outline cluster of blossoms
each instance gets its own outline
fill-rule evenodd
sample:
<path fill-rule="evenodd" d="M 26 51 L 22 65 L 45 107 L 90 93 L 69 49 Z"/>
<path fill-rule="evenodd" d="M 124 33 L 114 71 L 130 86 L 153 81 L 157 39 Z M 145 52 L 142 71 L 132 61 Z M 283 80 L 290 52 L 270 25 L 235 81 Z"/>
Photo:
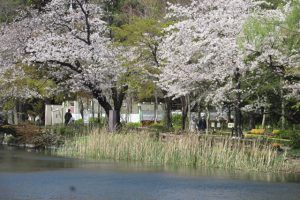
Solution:
<path fill-rule="evenodd" d="M 218 0 L 214 1 L 204 0 L 193 0 L 189 6 L 171 5 L 167 17 L 175 22 L 174 24 L 165 29 L 166 35 L 160 48 L 160 55 L 165 67 L 160 77 L 160 86 L 169 91 L 169 95 L 177 97 L 186 95 L 196 91 L 200 96 L 205 96 L 205 101 L 217 104 L 229 100 L 232 95 L 235 91 L 235 86 L 232 80 L 236 68 L 239 68 L 241 75 L 248 71 L 256 71 L 260 70 L 262 64 L 272 65 L 274 69 L 279 73 L 289 67 L 295 67 L 300 65 L 296 58 L 299 54 L 291 54 L 282 48 L 284 41 L 281 28 L 275 25 L 283 23 L 290 10 L 290 4 L 288 4 L 282 9 L 270 10 L 261 8 L 266 2 L 246 0 Z M 261 20 L 266 27 L 271 26 L 268 35 L 261 35 L 253 30 L 245 30 L 247 25 L 251 24 L 249 29 L 253 28 L 252 23 Z M 255 59 L 250 62 L 245 62 L 245 60 L 255 53 Z M 251 90 L 243 92 L 254 92 Z M 255 34 L 251 36 L 251 31 Z"/>
<path fill-rule="evenodd" d="M 45 8 L 45 13 L 39 16 L 38 20 L 41 26 L 34 31 L 35 37 L 33 37 L 27 42 L 26 50 L 29 55 L 26 60 L 33 63 L 47 63 L 48 68 L 52 73 L 50 75 L 59 80 L 67 79 L 74 89 L 83 89 L 91 85 L 101 90 L 108 90 L 117 80 L 120 75 L 125 72 L 118 61 L 117 56 L 119 51 L 117 48 L 113 48 L 106 24 L 102 19 L 103 15 L 102 8 L 98 5 L 85 3 L 85 1 L 74 1 L 73 5 L 67 2 L 69 1 L 53 0 Z"/>
<path fill-rule="evenodd" d="M 288 68 L 299 67 L 299 51 L 298 47 L 293 48 L 288 51 L 283 44 L 285 40 L 281 25 L 285 20 L 287 15 L 291 10 L 289 3 L 283 9 L 271 10 L 262 9 L 261 5 L 266 2 L 250 0 L 193 0 L 190 5 L 184 6 L 176 4 L 170 4 L 166 19 L 175 22 L 164 30 L 164 36 L 144 36 L 151 39 L 150 49 L 155 49 L 155 59 L 152 59 L 150 65 L 148 59 L 141 60 L 139 65 L 145 66 L 149 65 L 159 68 L 158 73 L 153 73 L 151 78 L 157 81 L 157 85 L 171 96 L 175 98 L 197 93 L 199 98 L 211 103 L 216 104 L 232 99 L 233 94 L 237 92 L 233 78 L 237 67 L 242 76 L 246 71 L 259 71 L 262 64 L 273 67 L 276 73 L 284 75 Z M 28 64 L 33 64 L 45 69 L 47 77 L 55 80 L 58 84 L 69 85 L 73 91 L 87 90 L 97 96 L 102 96 L 101 101 L 106 101 L 106 97 L 118 96 L 115 89 L 126 90 L 120 79 L 129 72 L 119 58 L 124 54 L 128 61 L 140 58 L 138 52 L 148 47 L 149 41 L 142 41 L 140 45 L 131 51 L 126 52 L 112 44 L 112 36 L 107 24 L 103 19 L 104 13 L 100 5 L 91 3 L 85 0 L 51 0 L 40 13 L 33 10 L 27 11 L 12 23 L 1 26 L 0 42 L 1 46 L 0 64 L 2 75 L 7 68 L 13 68 L 22 62 Z M 290 84 L 286 82 L 286 87 L 291 91 L 291 96 L 299 94 L 299 83 Z M 266 27 L 259 27 L 266 30 L 262 35 L 251 29 L 256 22 L 261 22 Z M 18 77 L 24 74 L 20 68 L 14 73 L 19 73 Z M 245 63 L 245 59 L 255 55 L 251 61 Z M 253 88 L 241 92 L 249 93 L 253 92 Z M 271 22 L 276 25 L 270 26 Z"/>

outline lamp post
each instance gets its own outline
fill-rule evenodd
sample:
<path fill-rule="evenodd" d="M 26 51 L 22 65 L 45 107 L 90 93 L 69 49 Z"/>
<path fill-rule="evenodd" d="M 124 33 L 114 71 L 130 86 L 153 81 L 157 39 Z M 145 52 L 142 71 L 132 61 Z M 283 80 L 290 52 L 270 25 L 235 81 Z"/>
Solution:
<path fill-rule="evenodd" d="M 241 98 L 240 85 L 241 87 L 240 78 L 241 74 L 240 74 L 238 66 L 235 70 L 234 75 L 234 81 L 236 85 L 235 88 L 237 90 L 236 97 L 235 113 L 234 120 L 234 126 L 235 136 L 238 137 L 242 137 L 243 135 L 242 131 L 241 110 Z"/>

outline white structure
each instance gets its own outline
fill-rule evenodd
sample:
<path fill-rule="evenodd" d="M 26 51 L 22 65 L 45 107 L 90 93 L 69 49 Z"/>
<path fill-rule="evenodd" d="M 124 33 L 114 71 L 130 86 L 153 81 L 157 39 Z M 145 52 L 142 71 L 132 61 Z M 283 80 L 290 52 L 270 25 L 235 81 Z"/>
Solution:
<path fill-rule="evenodd" d="M 81 116 L 80 110 L 82 105 L 77 101 L 68 101 L 60 105 L 46 105 L 45 110 L 45 125 L 49 125 L 60 124 L 64 123 L 64 116 L 66 112 L 70 109 L 72 114 L 72 116 L 75 120 L 82 119 L 82 114 Z M 121 121 L 132 122 L 150 121 L 154 121 L 154 103 L 149 103 L 143 102 L 145 103 L 132 104 L 132 112 L 129 114 L 126 113 L 126 104 L 124 104 L 121 113 Z M 104 111 L 98 103 L 96 99 L 88 99 L 83 104 L 83 115 L 84 123 L 88 123 L 90 118 L 94 116 L 96 119 L 99 116 L 106 117 Z M 162 105 L 159 103 L 157 113 L 157 120 L 159 121 L 163 119 L 163 112 Z"/>

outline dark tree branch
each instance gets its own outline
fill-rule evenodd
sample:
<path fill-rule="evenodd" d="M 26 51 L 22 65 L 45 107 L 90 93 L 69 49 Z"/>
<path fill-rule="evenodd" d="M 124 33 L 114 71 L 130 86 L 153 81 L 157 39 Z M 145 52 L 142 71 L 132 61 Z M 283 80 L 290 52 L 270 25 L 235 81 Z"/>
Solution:
<path fill-rule="evenodd" d="M 91 36 L 91 29 L 89 21 L 89 11 L 86 11 L 83 6 L 81 2 L 78 0 L 75 1 L 78 3 L 78 4 L 85 17 L 86 33 L 87 33 L 86 40 L 82 39 L 81 40 L 85 42 L 89 45 L 91 45 L 90 34 Z"/>
<path fill-rule="evenodd" d="M 80 61 L 75 61 L 75 66 L 69 63 L 64 62 L 55 60 L 49 60 L 45 62 L 49 63 L 56 64 L 67 67 L 72 70 L 79 74 L 83 72 L 83 69 L 82 71 L 81 66 L 79 62 Z"/>

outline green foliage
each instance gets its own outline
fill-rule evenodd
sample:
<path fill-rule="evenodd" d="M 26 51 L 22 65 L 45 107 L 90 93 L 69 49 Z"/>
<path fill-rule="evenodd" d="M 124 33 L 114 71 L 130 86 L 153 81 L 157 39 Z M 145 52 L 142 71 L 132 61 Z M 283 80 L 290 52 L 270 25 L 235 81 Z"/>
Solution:
<path fill-rule="evenodd" d="M 110 14 L 104 17 L 108 18 L 106 20 L 110 23 L 108 24 L 113 24 L 117 26 L 120 26 L 126 23 L 130 22 L 132 17 L 145 17 L 160 18 L 164 17 L 166 4 L 164 0 L 115 0 L 113 1 L 104 1 L 104 10 L 110 13 Z M 93 0 L 93 2 L 99 3 L 103 3 L 103 1 L 99 0 Z"/>
<path fill-rule="evenodd" d="M 66 126 L 63 126 L 59 127 L 59 128 L 57 133 L 61 135 L 73 135 L 74 133 L 74 131 L 72 127 Z"/>
<path fill-rule="evenodd" d="M 83 125 L 84 124 L 84 120 L 82 119 L 77 119 L 79 120 L 75 120 L 74 124 L 75 122 L 75 125 Z"/>
<path fill-rule="evenodd" d="M 161 37 L 163 34 L 162 30 L 166 23 L 159 22 L 157 19 L 151 18 L 131 17 L 128 23 L 124 24 L 120 26 L 112 25 L 112 30 L 114 34 L 115 45 L 119 45 L 126 48 L 130 48 L 134 47 L 137 58 L 133 60 L 129 61 L 125 61 L 125 66 L 128 70 L 128 75 L 124 76 L 123 82 L 125 82 L 128 84 L 132 91 L 138 99 L 151 98 L 156 88 L 156 86 L 151 77 L 151 75 L 155 75 L 160 73 L 159 65 L 156 54 L 158 48 L 159 42 L 157 38 Z"/>
<path fill-rule="evenodd" d="M 16 15 L 18 14 L 18 11 L 17 11 L 23 4 L 24 6 L 24 1 L 20 0 L 1 0 L 0 3 L 0 23 L 3 22 L 11 22 Z"/>
<path fill-rule="evenodd" d="M 182 115 L 180 114 L 173 114 L 172 117 L 172 122 L 173 126 L 181 126 L 182 119 Z"/>
<path fill-rule="evenodd" d="M 287 139 L 291 141 L 288 143 L 287 144 L 291 146 L 293 148 L 300 148 L 300 131 L 298 130 L 280 130 L 278 134 L 276 134 L 276 137 L 282 138 L 283 139 Z"/>
<path fill-rule="evenodd" d="M 291 140 L 292 142 L 291 141 L 291 146 L 296 149 L 296 148 L 300 148 L 300 131 L 294 131 L 290 133 Z"/>
<path fill-rule="evenodd" d="M 100 123 L 100 119 L 96 118 L 91 118 L 93 117 L 89 118 L 89 123 L 95 124 Z"/>
<path fill-rule="evenodd" d="M 90 125 L 100 128 L 104 127 L 106 123 L 106 119 L 102 117 L 100 119 L 98 118 L 91 118 L 93 117 L 89 118 L 89 125 Z"/>
<path fill-rule="evenodd" d="M 299 35 L 300 35 L 299 29 L 300 11 L 300 0 L 296 0 L 292 2 L 291 7 L 291 11 L 287 15 L 286 19 L 283 22 L 278 19 L 270 19 L 259 17 L 251 18 L 245 23 L 243 27 L 243 31 L 244 37 L 239 38 L 239 44 L 243 44 L 240 42 L 243 40 L 251 41 L 253 45 L 254 44 L 256 48 L 260 47 L 263 41 L 267 36 L 272 35 L 273 39 L 280 45 L 273 47 L 279 49 L 284 52 L 288 54 L 293 53 L 292 50 L 299 49 L 300 45 L 300 39 Z M 281 7 L 282 2 L 279 0 L 274 2 L 276 6 L 274 7 Z"/>
<path fill-rule="evenodd" d="M 262 43 L 266 37 L 275 32 L 276 24 L 278 24 L 279 23 L 275 21 L 270 19 L 262 18 L 257 18 L 259 17 L 255 18 L 251 18 L 248 20 L 246 22 L 243 26 L 243 30 L 242 33 L 246 36 L 240 37 L 238 38 L 238 42 L 242 48 L 246 48 L 242 45 L 243 40 L 251 41 L 258 50 Z"/>
<path fill-rule="evenodd" d="M 2 108 L 2 109 L 7 111 L 8 110 L 12 109 L 15 105 L 15 101 L 12 99 L 8 99 L 3 103 Z"/>
<path fill-rule="evenodd" d="M 246 90 L 250 89 L 256 92 L 250 95 L 243 101 L 249 104 L 260 101 L 264 98 L 269 106 L 268 107 L 268 114 L 273 117 L 269 121 L 272 125 L 276 125 L 279 121 L 281 110 L 281 104 L 284 100 L 286 111 L 289 114 L 287 118 L 295 124 L 295 118 L 297 112 L 298 106 L 294 99 L 285 100 L 285 96 L 288 91 L 283 86 L 284 82 L 288 83 L 297 82 L 299 79 L 299 71 L 297 67 L 285 66 L 280 66 L 280 64 L 276 63 L 276 56 L 275 56 L 272 64 L 267 62 L 258 64 L 260 68 L 256 72 L 248 73 L 247 76 L 243 77 L 242 84 L 242 88 Z M 252 54 L 245 58 L 245 62 L 251 62 L 258 56 L 261 54 L 263 44 L 271 38 L 273 39 L 272 48 L 277 51 L 288 57 L 292 56 L 299 53 L 300 41 L 299 23 L 300 19 L 300 0 L 292 1 L 291 8 L 285 20 L 261 18 L 260 16 L 252 17 L 244 24 L 242 37 L 238 37 L 238 42 L 241 48 L 246 49 L 243 45 L 248 43 L 253 44 L 255 48 Z M 282 9 L 282 1 L 272 1 L 276 8 Z"/>
<path fill-rule="evenodd" d="M 125 127 L 128 129 L 134 129 L 142 126 L 142 124 L 138 122 L 129 122 L 125 124 Z"/>
<path fill-rule="evenodd" d="M 300 148 L 294 149 L 296 148 L 288 150 L 288 156 L 294 158 L 300 158 Z"/>
<path fill-rule="evenodd" d="M 181 130 L 182 126 L 182 115 L 180 114 L 173 114 L 172 117 L 172 122 L 173 128 L 176 132 L 177 131 Z"/>
<path fill-rule="evenodd" d="M 176 131 L 180 129 L 181 128 L 179 128 L 175 126 L 174 126 L 171 128 L 170 129 L 166 128 L 165 123 L 164 121 L 161 121 L 157 123 L 154 123 L 148 126 L 150 129 L 151 130 L 157 132 L 155 133 L 169 132 Z"/>
<path fill-rule="evenodd" d="M 52 88 L 56 87 L 55 83 L 52 81 L 48 79 L 43 78 L 43 74 L 36 68 L 33 66 L 29 66 L 21 64 L 17 64 L 13 69 L 6 70 L 4 74 L 3 75 L 4 78 L 0 80 L 0 84 L 1 88 L 5 91 L 14 91 L 16 92 L 11 94 L 13 99 L 16 97 L 12 96 L 16 93 L 27 93 L 28 89 L 37 93 L 43 97 L 48 96 L 48 92 L 50 88 Z M 0 95 L 0 97 L 9 95 L 8 93 L 2 92 Z M 15 73 L 17 71 L 22 71 L 25 73 L 20 75 Z M 15 77 L 11 81 L 10 77 Z"/>
<path fill-rule="evenodd" d="M 294 0 L 296 1 L 293 1 L 291 10 L 288 14 L 282 27 L 282 32 L 285 37 L 285 45 L 290 52 L 291 53 L 293 54 L 294 53 L 291 51 L 298 49 L 298 52 L 299 54 L 300 42 L 300 33 L 299 29 L 300 13 L 300 1 L 298 0 Z M 297 54 L 297 50 L 296 52 L 293 52 Z"/>
<path fill-rule="evenodd" d="M 137 45 L 142 42 L 143 43 L 148 43 L 148 44 L 156 42 L 153 37 L 158 36 L 162 36 L 162 26 L 163 24 L 154 19 L 133 17 L 131 21 L 131 23 L 122 25 L 121 27 L 115 27 L 117 26 L 112 27 L 113 32 L 114 31 L 116 40 L 122 43 L 122 45 L 128 46 Z"/>
<path fill-rule="evenodd" d="M 149 128 L 157 132 L 164 132 L 168 131 L 165 127 L 163 122 L 159 122 L 161 123 L 155 123 L 150 125 Z"/>
<path fill-rule="evenodd" d="M 265 9 L 274 9 L 282 7 L 285 3 L 285 1 L 283 0 L 266 0 L 264 1 L 268 3 L 261 4 L 263 5 L 261 7 Z"/>

